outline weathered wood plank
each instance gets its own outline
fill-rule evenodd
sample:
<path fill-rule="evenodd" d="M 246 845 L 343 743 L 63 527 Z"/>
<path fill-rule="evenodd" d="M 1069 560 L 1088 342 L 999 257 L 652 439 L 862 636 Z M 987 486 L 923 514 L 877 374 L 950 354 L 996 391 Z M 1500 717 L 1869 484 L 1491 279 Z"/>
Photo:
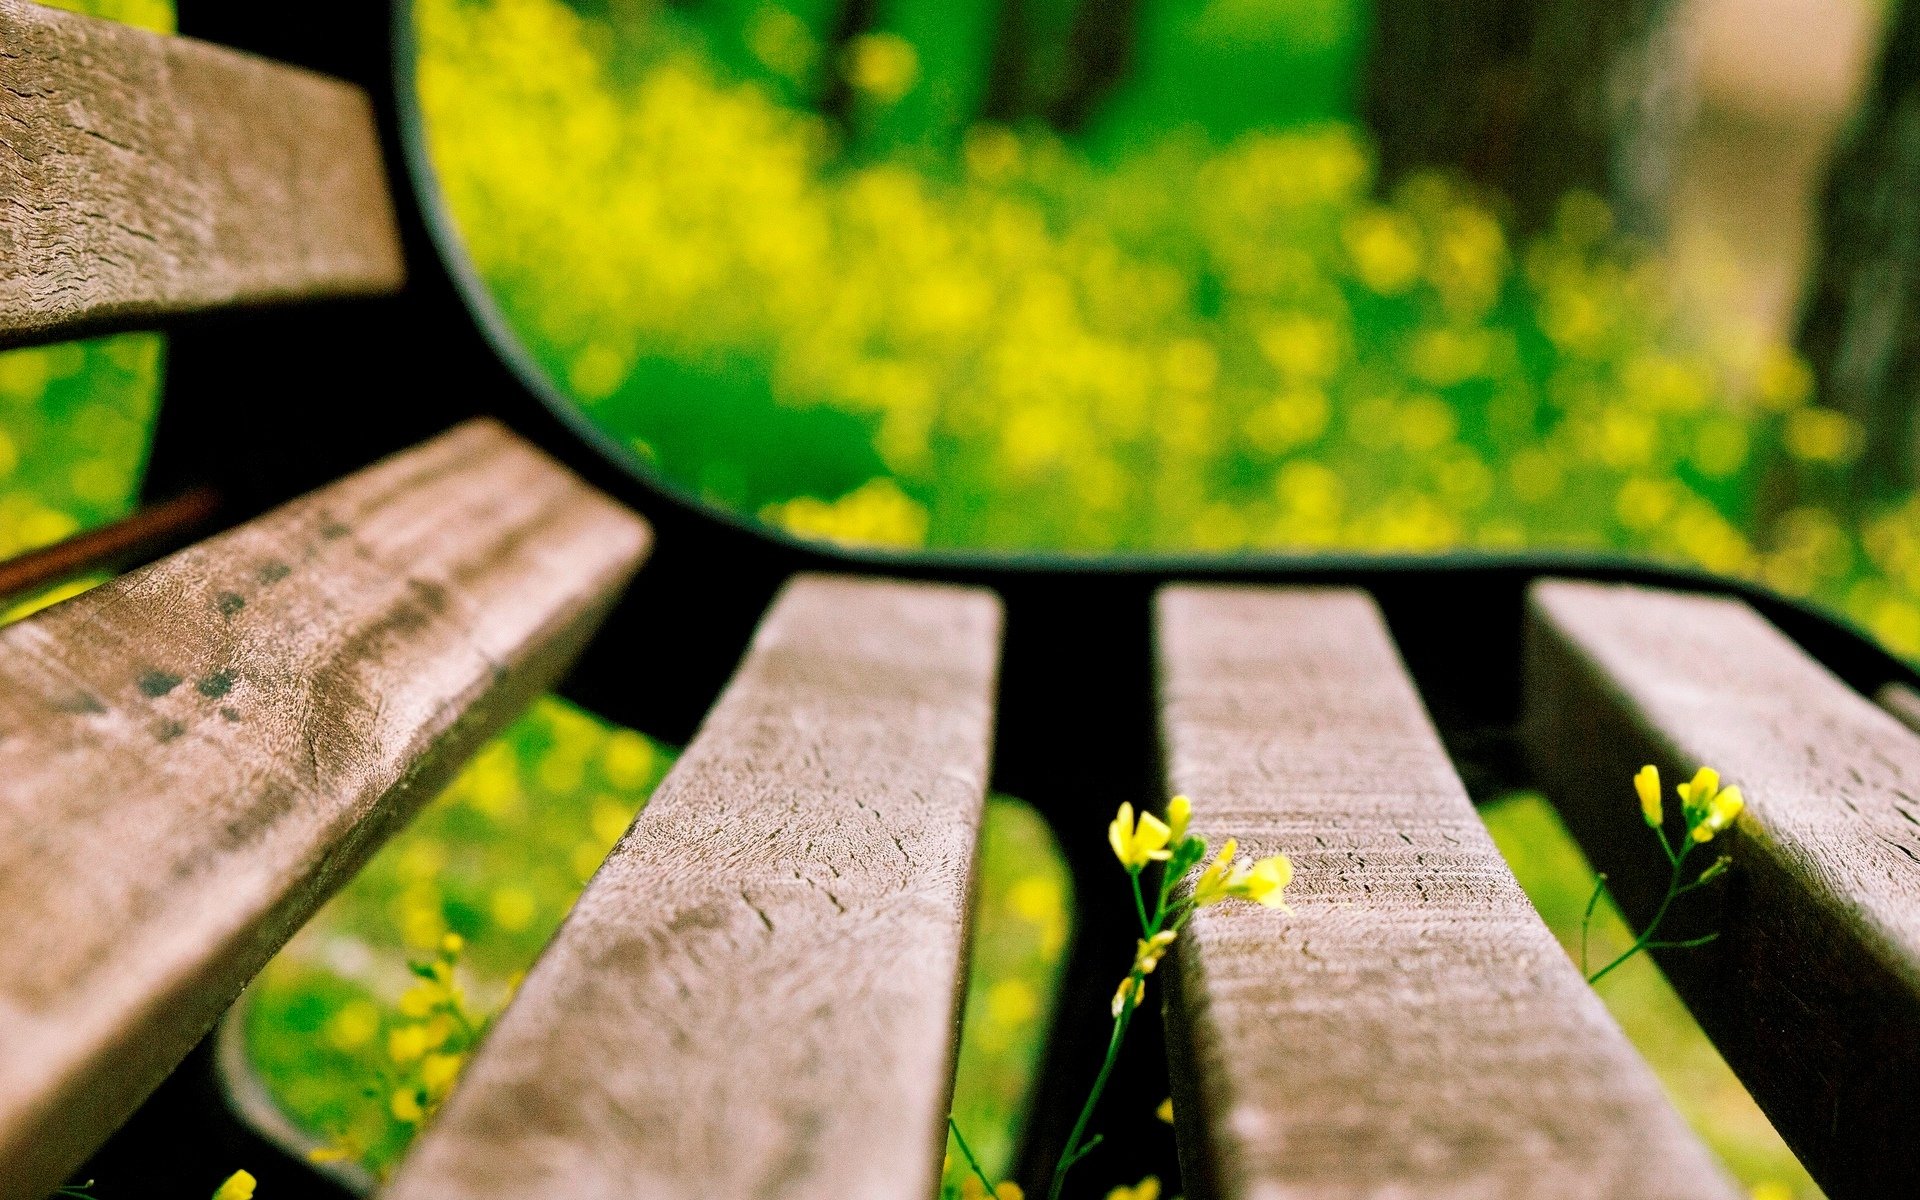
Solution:
<path fill-rule="evenodd" d="M 739 672 L 676 767 L 602 868 L 386 1194 L 389 1200 L 563 1196 L 603 1200 L 654 1197 L 921 1200 L 934 1194 L 943 1151 L 963 967 L 968 894 L 988 763 L 999 632 L 999 605 L 987 594 L 934 586 L 810 578 L 791 584 L 768 615 Z"/>
<path fill-rule="evenodd" d="M 1920 738 L 1828 672 L 1739 601 L 1626 587 L 1554 582 L 1537 585 L 1530 600 L 1524 729 L 1537 772 L 1632 918 L 1643 921 L 1665 886 L 1668 867 L 1638 817 L 1628 780 L 1641 763 L 1655 762 L 1671 781 L 1705 763 L 1742 788 L 1748 804 L 1721 848 L 1735 860 L 1727 884 L 1715 897 L 1697 893 L 1699 925 L 1675 935 L 1721 930 L 1717 944 L 1664 957 L 1661 966 L 1774 1123 L 1831 1198 L 1902 1194 L 1920 1177 L 1920 1088 L 1920 892 Z"/>
<path fill-rule="evenodd" d="M 637 564 L 648 541 L 644 525 L 496 425 L 477 421 L 246 524 L 0 631 L 0 1198 L 38 1200 L 98 1143 L 202 1036 L 248 978 L 477 743 L 555 678 Z"/>
<path fill-rule="evenodd" d="M 135 326 L 219 306 L 392 291 L 405 273 L 371 105 L 364 93 L 347 84 L 189 39 L 168 37 L 19 0 L 0 0 L 0 260 L 0 342 L 42 341 L 98 329 Z"/>
<path fill-rule="evenodd" d="M 1532 908 L 1473 810 L 1370 599 L 1354 591 L 1176 587 L 1161 593 L 1157 626 L 1163 727 L 1170 787 L 1192 798 L 1194 828 L 1215 843 L 1230 833 L 1254 856 L 1285 852 L 1296 862 L 1291 915 L 1234 903 L 1196 913 L 1170 968 L 1167 1011 L 1183 1172 L 1192 1195 L 1233 1198 L 1422 1196 L 1729 1200 L 1737 1194 L 1664 1098 L 1657 1083 Z"/>

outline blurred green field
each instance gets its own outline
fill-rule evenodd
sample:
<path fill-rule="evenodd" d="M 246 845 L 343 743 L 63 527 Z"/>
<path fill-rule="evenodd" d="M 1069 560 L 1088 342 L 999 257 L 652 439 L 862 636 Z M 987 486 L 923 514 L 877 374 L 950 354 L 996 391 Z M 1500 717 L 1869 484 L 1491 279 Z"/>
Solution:
<path fill-rule="evenodd" d="M 1606 547 L 1753 576 L 1846 613 L 1904 654 L 1920 654 L 1920 504 L 1839 507 L 1859 431 L 1815 402 L 1807 368 L 1784 347 L 1709 342 L 1672 311 L 1658 255 L 1615 232 L 1604 203 L 1572 195 L 1549 230 L 1516 242 L 1498 200 L 1442 176 L 1415 177 L 1382 196 L 1351 104 L 1370 14 L 1360 0 L 1143 0 L 1132 69 L 1065 131 L 1047 119 L 1076 89 L 1070 0 L 1035 0 L 1011 61 L 982 6 L 882 0 L 871 33 L 833 49 L 826 0 L 712 0 L 669 6 L 611 0 L 421 0 L 416 6 L 426 130 L 451 210 L 480 272 L 537 361 L 638 458 L 691 491 L 813 537 L 892 544 L 1107 549 Z M 378 1172 L 395 1160 L 446 1083 L 465 1046 L 432 1012 L 410 1011 L 408 962 L 433 959 L 451 932 L 464 938 L 454 975 L 478 1014 L 497 1007 L 673 758 L 671 749 L 547 699 L 488 748 L 261 976 L 243 1010 L 251 1060 L 281 1107 L 320 1142 Z M 137 492 L 165 353 L 160 337 L 130 336 L 0 355 L 0 556 L 124 513 Z M 1043 822 L 1004 797 L 991 805 L 955 1114 L 990 1167 L 1007 1162 L 1050 1007 L 1072 900 Z M 1610 976 L 1600 991 L 1697 1127 L 1741 1178 L 1771 1198 L 1818 1195 L 1649 963 Z M 1516 796 L 1486 810 L 1497 841 L 1562 941 L 1575 937 L 1592 876 L 1544 804 Z M 170 28 L 166 0 L 75 0 L 65 5 Z M 1767 488 L 1797 500 L 1763 511 Z M 1622 821 L 1639 819 L 1622 779 Z"/>

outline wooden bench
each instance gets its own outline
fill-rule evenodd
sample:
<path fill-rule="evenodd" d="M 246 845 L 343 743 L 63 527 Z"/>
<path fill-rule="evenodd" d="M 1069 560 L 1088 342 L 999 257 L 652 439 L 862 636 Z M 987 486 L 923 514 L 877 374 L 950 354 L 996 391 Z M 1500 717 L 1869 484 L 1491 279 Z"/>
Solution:
<path fill-rule="evenodd" d="M 589 447 L 480 293 L 437 207 L 379 6 L 182 5 L 184 27 L 341 72 L 352 85 L 216 47 L 0 0 L 6 157 L 0 164 L 0 337 L 19 344 L 178 319 L 153 489 L 214 488 L 233 525 L 0 633 L 0 1200 L 40 1200 L 171 1073 L 247 980 L 478 742 L 564 673 L 572 695 L 690 748 L 598 874 L 387 1191 L 406 1200 L 545 1196 L 927 1197 L 941 1168 L 980 808 L 989 782 L 1033 799 L 1053 821 L 1086 898 L 1022 1172 L 1030 1182 L 1061 1140 L 1064 1100 L 1092 1077 L 1104 1003 L 1133 946 L 1103 834 L 1113 806 L 1189 793 L 1197 829 L 1296 858 L 1292 915 L 1232 905 L 1203 912 L 1166 974 L 1165 1030 L 1187 1194 L 1228 1198 L 1422 1196 L 1729 1200 L 1737 1194 L 1541 923 L 1484 831 L 1463 782 L 1520 778 L 1512 730 L 1632 914 L 1645 916 L 1652 878 L 1626 780 L 1642 760 L 1676 771 L 1708 759 L 1749 790 L 1728 879 L 1712 896 L 1728 936 L 1711 951 L 1664 962 L 1704 1025 L 1832 1197 L 1887 1195 L 1920 1172 L 1912 1070 L 1920 1045 L 1920 738 L 1862 697 L 1913 673 L 1850 631 L 1769 595 L 1705 577 L 1575 559 L 1006 561 L 809 547 L 709 512 Z M 1167 1074 L 1146 1027 L 1101 1126 L 1145 1168 L 1168 1140 L 1150 1116 Z M 86 569 L 207 514 L 202 497 L 12 567 L 12 584 Z M 297 353 L 283 420 L 262 414 L 261 367 Z M 672 631 L 636 682 L 635 630 Z M 386 377 L 357 358 L 407 348 Z"/>

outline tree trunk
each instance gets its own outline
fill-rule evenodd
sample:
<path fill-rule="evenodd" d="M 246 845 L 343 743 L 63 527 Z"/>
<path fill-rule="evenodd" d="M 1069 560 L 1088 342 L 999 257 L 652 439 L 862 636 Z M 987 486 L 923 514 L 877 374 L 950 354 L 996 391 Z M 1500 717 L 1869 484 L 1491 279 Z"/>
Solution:
<path fill-rule="evenodd" d="M 1916 484 L 1916 394 L 1920 389 L 1920 5 L 1900 5 L 1872 86 L 1853 131 L 1831 167 L 1821 205 L 1821 226 L 1799 341 L 1820 383 L 1822 401 L 1855 417 L 1865 434 L 1864 446 L 1853 475 L 1853 500 L 1860 502 L 1908 493 Z"/>
<path fill-rule="evenodd" d="M 1691 84 L 1676 0 L 1377 0 L 1374 44 L 1363 102 L 1380 149 L 1383 178 L 1389 184 L 1417 168 L 1454 169 L 1508 197 L 1522 231 L 1543 225 L 1566 190 L 1581 188 L 1611 200 L 1623 228 L 1651 236 L 1661 232 L 1674 143 L 1691 107 Z"/>

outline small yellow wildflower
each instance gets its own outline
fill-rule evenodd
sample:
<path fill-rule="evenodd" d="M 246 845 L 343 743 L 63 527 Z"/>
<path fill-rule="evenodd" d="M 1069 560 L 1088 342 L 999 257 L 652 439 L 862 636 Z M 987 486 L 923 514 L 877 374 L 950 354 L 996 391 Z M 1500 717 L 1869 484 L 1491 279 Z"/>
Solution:
<path fill-rule="evenodd" d="M 1676 790 L 1682 800 L 1689 830 L 1694 841 L 1705 843 L 1729 826 L 1744 808 L 1744 799 L 1739 787 L 1721 788 L 1719 774 L 1710 767 L 1701 767 L 1691 782 L 1676 786 Z"/>
<path fill-rule="evenodd" d="M 397 1003 L 397 1008 L 402 1015 L 412 1018 L 424 1018 L 450 1000 L 449 990 L 440 982 L 424 980 L 415 984 L 402 993 Z"/>
<path fill-rule="evenodd" d="M 213 1194 L 212 1200 L 252 1200 L 256 1187 L 256 1179 L 246 1170 L 238 1170 L 228 1177 Z"/>
<path fill-rule="evenodd" d="M 890 104 L 898 100 L 911 89 L 919 73 L 919 59 L 913 44 L 897 34 L 883 32 L 858 37 L 850 45 L 846 61 L 846 76 L 853 87 L 883 104 Z"/>
<path fill-rule="evenodd" d="M 395 1090 L 390 1096 L 389 1109 L 395 1119 L 402 1122 L 416 1124 L 424 1120 L 425 1113 L 416 1090 L 404 1087 Z"/>
<path fill-rule="evenodd" d="M 1117 1019 L 1130 1002 L 1136 1007 L 1143 1003 L 1145 994 L 1145 980 L 1131 973 L 1122 980 L 1111 1001 L 1110 1010 L 1112 1016 Z"/>
<path fill-rule="evenodd" d="M 1160 1200 L 1161 1184 L 1157 1177 L 1151 1175 L 1144 1178 L 1136 1185 L 1117 1187 L 1109 1191 L 1105 1200 Z"/>
<path fill-rule="evenodd" d="M 1143 975 L 1152 973 L 1177 936 L 1177 930 L 1162 930 L 1150 938 L 1137 940 L 1136 959 L 1133 969 Z"/>
<path fill-rule="evenodd" d="M 1706 842 L 1728 827 L 1744 808 L 1744 799 L 1739 787 L 1729 787 L 1716 794 L 1709 802 L 1704 818 L 1691 832 L 1696 842 Z"/>
<path fill-rule="evenodd" d="M 1690 826 L 1705 810 L 1708 803 L 1719 790 L 1720 778 L 1714 768 L 1702 766 L 1696 773 L 1693 779 L 1689 782 L 1676 785 L 1676 791 L 1683 804 Z"/>
<path fill-rule="evenodd" d="M 1174 1112 L 1172 1099 L 1169 1095 L 1155 1110 L 1156 1117 L 1163 1122 L 1170 1125 L 1174 1123 Z"/>
<path fill-rule="evenodd" d="M 1168 824 L 1150 813 L 1141 812 L 1136 825 L 1132 804 L 1123 803 L 1109 829 L 1109 842 L 1121 864 L 1130 871 L 1138 871 L 1152 861 L 1163 861 L 1172 856 L 1167 848 L 1173 832 Z"/>
<path fill-rule="evenodd" d="M 988 1192 L 981 1184 L 978 1178 L 972 1175 L 968 1175 L 962 1179 L 960 1186 L 960 1195 L 963 1200 L 987 1200 Z M 1019 1185 L 1010 1181 L 1003 1181 L 994 1187 L 992 1195 L 999 1200 L 1024 1200 L 1025 1193 Z"/>
<path fill-rule="evenodd" d="M 421 1063 L 420 1077 L 430 1096 L 439 1097 L 446 1093 L 458 1077 L 465 1058 L 462 1054 L 434 1053 L 426 1056 Z"/>
<path fill-rule="evenodd" d="M 405 1064 L 419 1059 L 433 1046 L 432 1033 L 425 1024 L 410 1024 L 390 1030 L 388 1037 L 388 1053 L 393 1062 Z"/>
<path fill-rule="evenodd" d="M 326 1040 L 332 1047 L 342 1050 L 354 1050 L 372 1041 L 379 1033 L 380 1019 L 378 1009 L 370 1002 L 359 1000 L 346 1005 L 328 1019 L 324 1028 Z"/>
<path fill-rule="evenodd" d="M 1193 902 L 1196 907 L 1204 907 L 1229 899 L 1244 899 L 1270 908 L 1291 911 L 1285 902 L 1284 890 L 1291 881 L 1293 873 L 1291 862 L 1285 855 L 1270 856 L 1247 867 L 1236 862 L 1237 840 L 1228 839 L 1213 863 L 1208 866 L 1196 881 L 1193 892 Z"/>
<path fill-rule="evenodd" d="M 1187 837 L 1191 816 L 1191 802 L 1187 796 L 1177 795 L 1169 801 L 1167 812 L 1167 824 L 1169 828 L 1169 844 L 1176 845 Z"/>
<path fill-rule="evenodd" d="M 1634 785 L 1640 801 L 1644 818 L 1648 826 L 1659 829 L 1663 822 L 1663 811 L 1660 776 L 1656 766 L 1650 764 L 1643 767 L 1634 778 Z"/>

